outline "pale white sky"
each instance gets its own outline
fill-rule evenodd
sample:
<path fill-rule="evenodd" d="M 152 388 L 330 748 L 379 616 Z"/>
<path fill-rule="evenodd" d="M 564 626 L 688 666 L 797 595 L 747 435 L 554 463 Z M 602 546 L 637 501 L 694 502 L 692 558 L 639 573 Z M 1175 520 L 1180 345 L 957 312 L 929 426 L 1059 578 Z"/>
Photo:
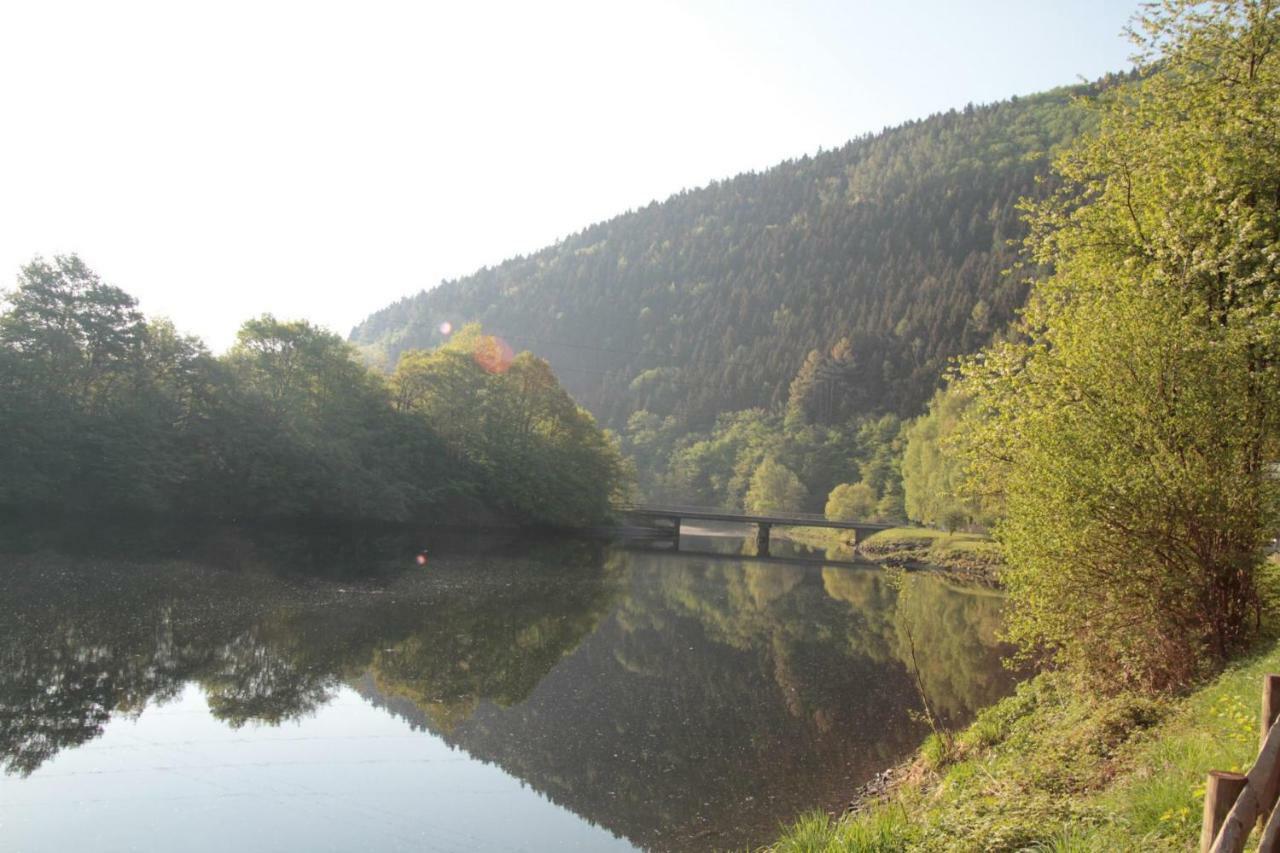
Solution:
<path fill-rule="evenodd" d="M 0 288 L 34 255 L 76 251 L 108 281 L 138 296 L 147 314 L 166 315 L 219 350 L 229 344 L 240 321 L 263 312 L 311 319 L 344 334 L 365 315 L 402 296 L 555 241 L 589 224 L 686 188 L 841 144 L 852 136 L 944 109 L 1036 91 L 1126 67 L 1130 47 L 1119 34 L 1137 0 L 919 0 L 915 2 L 531 2 L 154 2 L 3 0 L 0 4 Z"/>

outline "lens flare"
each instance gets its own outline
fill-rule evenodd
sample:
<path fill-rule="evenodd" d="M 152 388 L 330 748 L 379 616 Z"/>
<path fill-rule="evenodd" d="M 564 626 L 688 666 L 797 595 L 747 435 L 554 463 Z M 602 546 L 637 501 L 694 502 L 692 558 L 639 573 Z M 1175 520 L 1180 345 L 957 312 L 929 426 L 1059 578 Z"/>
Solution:
<path fill-rule="evenodd" d="M 452 333 L 453 329 L 452 323 L 449 321 L 445 321 L 440 324 L 438 328 L 441 335 L 447 336 Z"/>
<path fill-rule="evenodd" d="M 514 352 L 510 345 L 498 336 L 484 336 L 477 345 L 473 353 L 473 358 L 478 366 L 487 372 L 493 374 L 505 373 L 510 366 L 514 358 Z"/>

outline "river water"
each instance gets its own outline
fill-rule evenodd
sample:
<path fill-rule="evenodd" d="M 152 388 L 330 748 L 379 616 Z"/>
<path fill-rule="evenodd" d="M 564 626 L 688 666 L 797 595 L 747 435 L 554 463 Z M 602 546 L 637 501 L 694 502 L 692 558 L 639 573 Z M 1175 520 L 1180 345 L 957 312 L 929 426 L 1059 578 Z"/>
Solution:
<path fill-rule="evenodd" d="M 756 846 L 775 838 L 780 826 L 809 808 L 840 809 L 863 782 L 913 751 L 928 733 L 919 718 L 920 686 L 947 725 L 958 726 L 1012 688 L 997 642 L 1001 598 L 920 572 L 896 580 L 878 568 L 640 552 L 580 541 L 471 541 L 395 531 L 262 532 L 231 528 L 196 531 L 8 533 L 0 560 L 0 850 L 307 850 L 697 850 Z"/>

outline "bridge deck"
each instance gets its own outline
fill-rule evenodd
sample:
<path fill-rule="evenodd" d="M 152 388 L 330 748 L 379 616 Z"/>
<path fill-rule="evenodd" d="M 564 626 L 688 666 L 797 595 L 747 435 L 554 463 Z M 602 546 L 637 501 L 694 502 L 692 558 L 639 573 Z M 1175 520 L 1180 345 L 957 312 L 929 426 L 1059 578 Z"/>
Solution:
<path fill-rule="evenodd" d="M 816 527 L 864 531 L 876 531 L 892 528 L 893 524 L 849 521 L 833 521 L 817 514 L 751 515 L 726 510 L 700 507 L 645 505 L 632 505 L 618 508 L 621 513 L 642 517 L 713 521 L 737 523 Z"/>

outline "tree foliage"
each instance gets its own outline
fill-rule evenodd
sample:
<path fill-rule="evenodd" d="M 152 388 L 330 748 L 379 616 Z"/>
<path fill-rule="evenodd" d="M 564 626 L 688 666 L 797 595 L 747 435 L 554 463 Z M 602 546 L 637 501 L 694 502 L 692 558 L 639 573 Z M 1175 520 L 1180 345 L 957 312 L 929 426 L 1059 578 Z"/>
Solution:
<path fill-rule="evenodd" d="M 493 518 L 575 525 L 601 519 L 624 472 L 613 441 L 566 395 L 544 361 L 527 354 L 514 356 L 474 328 L 437 353 L 409 352 L 391 382 L 365 368 L 342 338 L 304 322 L 264 316 L 245 322 L 230 353 L 218 360 L 198 340 L 180 336 L 167 321 L 146 322 L 127 293 L 103 283 L 74 255 L 25 266 L 0 318 L 0 454 L 0 506 L 227 515 L 311 515 L 450 522 Z"/>
<path fill-rule="evenodd" d="M 598 429 L 592 416 L 576 404 L 561 387 L 546 361 L 526 352 L 509 359 L 499 352 L 502 343 L 471 324 L 439 350 L 406 352 L 390 381 L 400 410 L 418 412 L 437 427 L 455 457 L 465 459 L 501 483 L 502 493 L 491 498 L 530 516 L 563 523 L 598 517 L 623 482 L 622 460 L 612 440 Z"/>
<path fill-rule="evenodd" d="M 57 257 L 52 264 L 38 258 L 21 270 L 18 287 L 10 297 L 10 308 L 0 319 L 0 340 L 15 357 L 13 363 L 37 377 L 46 392 L 63 394 L 91 405 L 103 404 L 116 385 L 126 380 L 145 340 L 145 322 L 136 308 L 136 300 L 121 290 L 103 283 L 77 256 Z"/>
<path fill-rule="evenodd" d="M 849 521 L 866 521 L 874 517 L 878 500 L 874 488 L 865 482 L 839 484 L 830 493 L 824 511 L 825 517 L 830 520 Z"/>
<path fill-rule="evenodd" d="M 1280 59 L 1274 54 L 1280 19 L 1271 1 L 1166 2 L 1138 22 L 1150 65 L 1142 85 L 1110 93 L 1099 102 L 1101 125 L 1058 159 L 1064 187 L 1049 200 L 1029 206 L 1033 257 L 1054 271 L 1035 286 L 1022 328 L 1025 339 L 994 347 L 966 366 L 962 390 L 975 398 L 965 438 L 977 479 L 1002 489 L 1009 517 L 999 528 L 1010 566 L 1004 577 L 1013 599 L 1011 633 L 1027 647 L 1040 647 L 1102 686 L 1169 687 L 1187 682 L 1243 646 L 1255 623 L 1258 605 L 1255 568 L 1276 520 L 1275 485 L 1267 464 L 1276 458 L 1280 295 Z"/>
<path fill-rule="evenodd" d="M 960 519 L 960 524 L 987 524 L 994 520 L 994 501 L 980 499 L 965 489 L 964 458 L 952 445 L 970 401 L 955 385 L 935 393 L 927 411 L 904 428 L 904 453 L 902 463 L 902 477 L 906 515 L 913 520 L 934 526 L 953 526 L 947 522 Z"/>
<path fill-rule="evenodd" d="M 831 487 L 858 479 L 848 471 L 861 448 L 851 448 L 835 473 L 821 467 L 832 454 L 777 450 L 826 444 L 809 427 L 855 435 L 863 423 L 889 414 L 906 419 L 920 414 L 950 359 L 986 346 L 1016 315 L 1028 291 L 1017 279 L 1004 274 L 1018 259 L 1016 243 L 1026 232 L 1017 200 L 1052 193 L 1056 179 L 1046 180 L 1052 154 L 1095 120 L 1074 97 L 1129 84 L 1122 74 L 1094 84 L 942 113 L 769 169 L 682 193 L 585 229 L 555 245 L 406 298 L 371 315 L 350 336 L 371 363 L 392 363 L 404 349 L 437 345 L 444 325 L 474 321 L 547 358 L 577 399 L 619 434 L 638 471 L 639 489 L 650 498 L 741 506 L 748 479 L 765 454 L 725 435 L 727 421 L 758 411 L 786 417 L 771 443 L 807 486 L 818 510 Z M 905 495 L 881 476 L 876 482 L 879 516 L 902 518 Z"/>
<path fill-rule="evenodd" d="M 723 414 L 708 432 L 685 433 L 672 416 L 660 417 L 647 411 L 634 414 L 622 440 L 622 449 L 636 461 L 638 487 L 652 499 L 740 509 L 744 506 L 751 478 L 765 459 L 771 457 L 791 470 L 804 485 L 807 496 L 799 509 L 821 513 L 827 494 L 839 484 L 864 480 L 876 491 L 875 516 L 895 521 L 904 519 L 898 459 L 901 453 L 901 422 L 892 415 L 868 419 L 854 419 L 839 426 L 804 423 L 787 414 L 756 409 Z"/>
<path fill-rule="evenodd" d="M 771 457 L 764 460 L 752 475 L 745 501 L 747 512 L 765 514 L 794 512 L 802 508 L 807 498 L 807 491 L 798 477 L 788 468 Z"/>
<path fill-rule="evenodd" d="M 683 193 L 585 229 L 546 249 L 432 288 L 377 312 L 355 328 L 350 339 L 377 360 L 441 342 L 440 324 L 475 322 L 547 358 L 573 394 L 606 424 L 620 430 L 638 410 L 676 418 L 686 432 L 706 431 L 723 412 L 784 406 L 794 378 L 814 351 L 820 363 L 809 394 L 790 394 L 812 422 L 835 425 L 855 416 L 916 415 L 930 396 L 949 358 L 981 347 L 1012 318 L 1026 295 L 1019 282 L 1001 274 L 1017 260 L 1011 241 L 1024 234 L 1016 200 L 1049 191 L 1036 181 L 1047 173 L 1050 151 L 1076 137 L 1090 117 L 1071 102 L 1081 87 L 941 113 L 819 153 Z"/>

